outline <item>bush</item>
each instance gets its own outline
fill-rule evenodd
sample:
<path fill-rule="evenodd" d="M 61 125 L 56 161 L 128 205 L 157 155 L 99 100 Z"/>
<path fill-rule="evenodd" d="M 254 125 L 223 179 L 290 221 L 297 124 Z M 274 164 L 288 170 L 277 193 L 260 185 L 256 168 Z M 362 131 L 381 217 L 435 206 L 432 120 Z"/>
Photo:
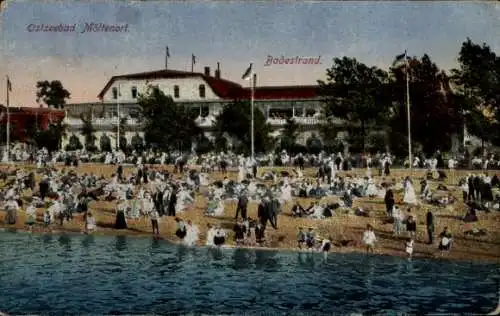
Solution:
<path fill-rule="evenodd" d="M 343 153 L 345 149 L 345 144 L 340 140 L 338 139 L 334 141 L 329 146 L 325 146 L 324 149 L 327 153 L 331 154 L 335 154 L 339 152 Z"/>
<path fill-rule="evenodd" d="M 318 138 L 314 135 L 313 135 L 306 141 L 308 152 L 311 154 L 319 154 L 323 149 L 323 145 L 320 139 Z"/>
<path fill-rule="evenodd" d="M 214 150 L 215 148 L 214 144 L 206 136 L 202 136 L 197 143 L 196 148 L 196 153 L 199 154 L 205 154 L 210 152 Z"/>

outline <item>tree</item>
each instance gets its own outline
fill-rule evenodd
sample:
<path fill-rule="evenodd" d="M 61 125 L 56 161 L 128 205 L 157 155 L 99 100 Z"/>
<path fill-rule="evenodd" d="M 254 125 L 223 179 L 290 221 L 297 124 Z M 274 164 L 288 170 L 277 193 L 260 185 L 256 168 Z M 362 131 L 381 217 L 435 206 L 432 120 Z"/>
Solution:
<path fill-rule="evenodd" d="M 196 153 L 199 154 L 205 154 L 210 152 L 214 150 L 215 149 L 214 145 L 210 139 L 204 135 L 201 135 L 198 140 L 196 146 Z"/>
<path fill-rule="evenodd" d="M 388 105 L 386 93 L 386 86 L 389 80 L 388 75 L 386 72 L 376 67 L 369 67 L 353 58 L 345 57 L 341 58 L 334 58 L 332 67 L 327 70 L 327 82 L 319 81 L 320 89 L 321 93 L 325 98 L 324 114 L 327 120 L 326 124 L 332 125 L 334 117 L 345 121 L 345 125 L 349 127 L 354 131 L 359 129 L 359 134 L 361 138 L 361 149 L 365 150 L 365 138 L 369 131 L 376 128 L 376 124 L 380 124 L 387 119 L 388 111 Z"/>
<path fill-rule="evenodd" d="M 495 144 L 500 145 L 500 100 L 500 57 L 495 54 L 487 44 L 480 45 L 473 43 L 469 38 L 463 43 L 458 58 L 460 68 L 452 70 L 452 82 L 455 86 L 458 94 L 464 102 L 464 112 L 466 116 L 465 122 L 468 130 L 471 134 L 481 139 L 484 145 L 484 141 L 492 142 Z"/>
<path fill-rule="evenodd" d="M 100 138 L 100 150 L 104 152 L 111 152 L 112 150 L 111 141 L 110 137 L 105 134 L 103 134 Z"/>
<path fill-rule="evenodd" d="M 65 150 L 70 151 L 79 150 L 83 148 L 83 146 L 77 136 L 73 134 L 73 135 L 70 136 L 68 144 L 65 149 Z"/>
<path fill-rule="evenodd" d="M 85 139 L 85 149 L 89 151 L 93 152 L 97 150 L 97 146 L 95 144 L 96 138 L 94 134 L 95 130 L 92 124 L 91 116 L 89 112 L 87 115 L 82 114 L 80 117 L 83 123 L 83 125 L 81 131 Z"/>
<path fill-rule="evenodd" d="M 439 149 L 444 151 L 450 149 L 451 145 L 450 138 L 460 132 L 463 120 L 462 115 L 462 105 L 459 98 L 455 97 L 449 86 L 449 79 L 445 72 L 440 70 L 427 54 L 420 59 L 414 58 L 408 58 L 408 66 L 410 85 L 410 103 L 411 133 L 413 146 L 420 145 L 425 153 L 432 154 Z M 390 125 L 390 134 L 391 151 L 398 155 L 408 154 L 407 149 L 408 140 L 407 133 L 406 71 L 404 67 L 395 67 L 391 69 L 392 75 L 392 84 L 393 102 L 391 110 L 392 114 Z"/>
<path fill-rule="evenodd" d="M 299 133 L 299 126 L 296 121 L 292 118 L 288 118 L 285 126 L 281 135 L 280 144 L 280 148 L 281 150 L 285 150 L 290 153 L 291 152 L 292 152 L 294 147 L 295 147 L 297 137 Z"/>
<path fill-rule="evenodd" d="M 44 81 L 38 81 L 36 85 L 37 91 L 36 95 L 37 99 L 36 98 L 37 103 L 42 102 L 50 108 L 63 109 L 66 103 L 66 99 L 70 99 L 70 92 L 64 88 L 62 84 L 59 80 L 55 80 L 50 82 L 46 80 Z"/>
<path fill-rule="evenodd" d="M 250 102 L 237 100 L 226 105 L 217 117 L 214 128 L 216 139 L 216 143 L 224 142 L 221 138 L 229 137 L 236 141 L 236 152 L 248 154 L 251 152 L 251 136 L 250 132 L 251 116 L 251 107 Z M 262 152 L 266 152 L 273 148 L 273 143 L 269 135 L 271 128 L 267 123 L 264 114 L 258 110 L 254 110 L 254 144 L 256 153 Z"/>
<path fill-rule="evenodd" d="M 307 148 L 309 153 L 317 155 L 318 154 L 323 150 L 323 145 L 320 139 L 313 133 L 310 138 L 307 139 L 306 144 Z"/>
<path fill-rule="evenodd" d="M 137 133 L 132 137 L 131 142 L 132 149 L 138 152 L 142 152 L 144 146 L 142 137 Z"/>
<path fill-rule="evenodd" d="M 145 95 L 139 95 L 139 104 L 142 110 L 142 115 L 145 120 L 145 138 L 146 142 L 161 150 L 176 150 L 185 151 L 191 149 L 191 144 L 198 138 L 202 131 L 195 123 L 193 115 L 183 106 L 176 104 L 170 96 L 166 96 L 157 86 L 149 86 Z"/>

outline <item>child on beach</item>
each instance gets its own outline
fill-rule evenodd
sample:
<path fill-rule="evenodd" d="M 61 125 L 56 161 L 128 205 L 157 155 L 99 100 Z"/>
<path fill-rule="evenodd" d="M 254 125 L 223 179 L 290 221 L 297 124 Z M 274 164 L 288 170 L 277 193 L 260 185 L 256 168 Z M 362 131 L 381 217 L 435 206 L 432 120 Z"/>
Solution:
<path fill-rule="evenodd" d="M 313 229 L 313 227 L 309 227 L 309 229 L 306 235 L 306 244 L 309 250 L 312 250 L 314 247 L 316 243 L 316 234 Z"/>
<path fill-rule="evenodd" d="M 439 235 L 441 239 L 438 247 L 441 252 L 441 256 L 446 252 L 450 250 L 451 245 L 452 241 L 452 235 L 448 232 L 448 228 L 446 226 L 443 231 L 440 235 Z"/>
<path fill-rule="evenodd" d="M 330 235 L 328 238 L 329 239 L 323 239 L 319 250 L 323 252 L 324 260 L 326 260 L 328 255 L 328 253 L 331 248 L 331 241 L 332 239 Z"/>
<path fill-rule="evenodd" d="M 223 245 L 224 245 L 226 238 L 226 234 L 224 230 L 219 227 L 218 227 L 215 233 L 214 240 L 214 244 L 219 247 Z"/>
<path fill-rule="evenodd" d="M 304 232 L 302 227 L 299 227 L 299 231 L 297 236 L 298 248 L 301 249 L 302 249 L 303 244 L 306 242 L 306 236 L 305 232 Z"/>
<path fill-rule="evenodd" d="M 27 209 L 26 212 L 27 216 L 28 214 L 28 219 L 26 220 L 25 225 L 29 226 L 29 230 L 31 231 L 33 227 L 33 226 L 36 222 L 36 208 L 33 202 Z"/>
<path fill-rule="evenodd" d="M 44 222 L 45 226 L 49 226 L 51 223 L 51 218 L 50 213 L 48 209 L 47 208 L 44 212 Z"/>
<path fill-rule="evenodd" d="M 87 217 L 86 215 L 86 220 L 85 233 L 87 234 L 96 230 L 96 220 L 93 216 L 91 212 L 88 212 Z"/>
<path fill-rule="evenodd" d="M 176 217 L 175 219 L 176 223 L 176 236 L 180 238 L 180 239 L 184 239 L 187 233 L 187 231 L 184 221 Z"/>
<path fill-rule="evenodd" d="M 364 232 L 363 237 L 363 242 L 366 246 L 367 253 L 368 252 L 369 252 L 373 253 L 376 240 L 376 237 L 372 227 L 369 223 L 367 226 L 367 230 Z"/>
<path fill-rule="evenodd" d="M 414 245 L 414 240 L 412 238 L 408 238 L 405 244 L 406 249 L 405 250 L 409 257 L 409 259 L 412 258 L 413 249 Z"/>

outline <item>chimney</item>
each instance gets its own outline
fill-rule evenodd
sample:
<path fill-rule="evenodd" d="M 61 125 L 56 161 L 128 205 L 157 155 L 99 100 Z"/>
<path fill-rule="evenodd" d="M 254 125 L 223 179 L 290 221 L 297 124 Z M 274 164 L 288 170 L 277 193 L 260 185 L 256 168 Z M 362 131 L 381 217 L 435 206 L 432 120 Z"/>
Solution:
<path fill-rule="evenodd" d="M 204 67 L 204 72 L 205 76 L 210 76 L 210 67 Z"/>
<path fill-rule="evenodd" d="M 220 64 L 221 63 L 217 62 L 217 70 L 215 72 L 215 77 L 218 79 L 220 79 Z"/>

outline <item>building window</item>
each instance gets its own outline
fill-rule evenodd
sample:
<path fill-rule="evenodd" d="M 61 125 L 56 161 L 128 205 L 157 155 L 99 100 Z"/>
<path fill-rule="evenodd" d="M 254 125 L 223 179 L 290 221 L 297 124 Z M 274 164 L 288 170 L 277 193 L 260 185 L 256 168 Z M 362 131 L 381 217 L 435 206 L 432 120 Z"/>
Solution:
<path fill-rule="evenodd" d="M 205 98 L 205 86 L 204 84 L 200 84 L 199 87 L 199 94 L 200 98 Z"/>
<path fill-rule="evenodd" d="M 205 105 L 201 107 L 201 117 L 205 117 L 204 118 L 209 116 L 209 106 L 207 105 Z"/>
<path fill-rule="evenodd" d="M 133 86 L 131 89 L 131 94 L 133 99 L 136 99 L 137 97 L 137 87 Z"/>
<path fill-rule="evenodd" d="M 176 85 L 174 87 L 174 98 L 178 98 L 180 97 L 179 94 L 180 96 L 179 91 L 179 87 L 180 86 Z"/>
<path fill-rule="evenodd" d="M 113 99 L 117 99 L 118 97 L 118 89 L 115 87 L 112 89 Z"/>

